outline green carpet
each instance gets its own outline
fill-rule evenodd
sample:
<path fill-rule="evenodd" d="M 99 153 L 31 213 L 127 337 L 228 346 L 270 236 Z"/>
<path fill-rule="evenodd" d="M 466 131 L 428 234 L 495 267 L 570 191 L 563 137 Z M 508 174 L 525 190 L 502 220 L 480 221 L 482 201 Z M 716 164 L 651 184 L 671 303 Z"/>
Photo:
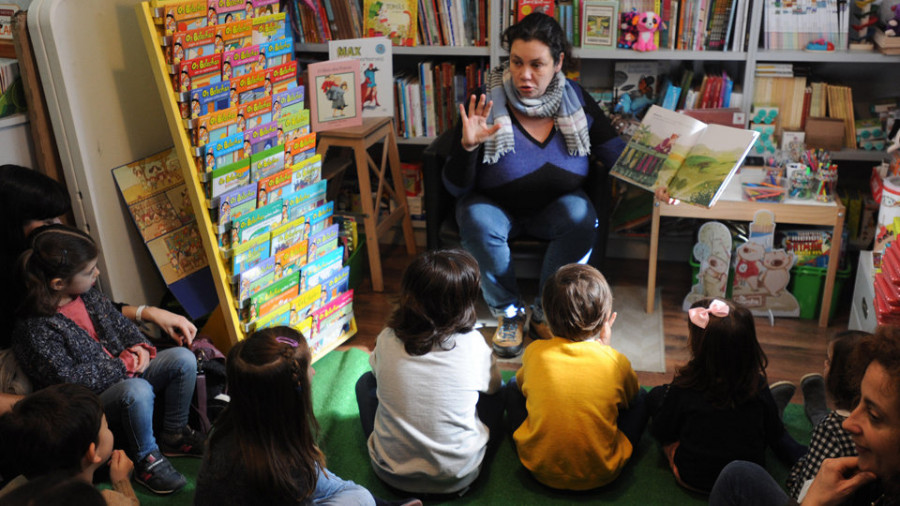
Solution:
<path fill-rule="evenodd" d="M 706 497 L 686 491 L 677 485 L 658 447 L 649 435 L 645 434 L 633 455 L 631 462 L 612 485 L 586 493 L 564 493 L 547 488 L 534 480 L 518 461 L 511 440 L 504 441 L 492 462 L 488 463 L 469 492 L 461 498 L 437 504 L 501 504 L 536 505 L 586 503 L 616 503 L 622 505 L 666 504 L 671 505 L 707 504 Z M 371 468 L 359 421 L 354 386 L 359 376 L 369 369 L 367 353 L 352 348 L 346 352 L 333 352 L 315 364 L 314 393 L 314 406 L 321 429 L 321 447 L 326 455 L 329 469 L 342 478 L 352 480 L 370 489 L 375 495 L 388 499 L 400 498 L 384 487 Z M 199 468 L 199 459 L 175 458 L 172 463 L 190 478 L 188 486 L 170 497 L 154 497 L 139 485 L 135 486 L 142 505 L 191 505 L 194 492 L 194 479 Z M 801 405 L 793 404 L 786 409 L 785 422 L 791 434 L 802 443 L 808 443 L 811 427 L 804 414 Z M 781 484 L 789 472 L 770 451 L 767 460 L 769 471 Z M 504 380 L 513 375 L 510 371 L 504 373 Z"/>

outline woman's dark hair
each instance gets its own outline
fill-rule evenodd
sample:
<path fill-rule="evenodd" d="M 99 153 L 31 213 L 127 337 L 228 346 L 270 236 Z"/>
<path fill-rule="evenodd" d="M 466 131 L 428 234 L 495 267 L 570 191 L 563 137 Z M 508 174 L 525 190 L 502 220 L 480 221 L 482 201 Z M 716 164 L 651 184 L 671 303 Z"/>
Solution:
<path fill-rule="evenodd" d="M 229 457 L 241 463 L 242 471 L 253 488 L 273 503 L 300 502 L 310 498 L 315 489 L 318 469 L 325 470 L 325 459 L 315 442 L 318 431 L 318 425 L 313 413 L 309 372 L 311 354 L 304 335 L 289 327 L 281 326 L 259 330 L 230 349 L 226 362 L 227 385 L 231 401 L 217 421 L 216 427 L 209 439 L 209 447 L 213 448 L 224 438 L 231 437 L 236 443 L 236 455 Z"/>
<path fill-rule="evenodd" d="M 537 40 L 549 47 L 554 64 L 559 64 L 561 55 L 565 55 L 564 68 L 571 62 L 571 45 L 557 21 L 552 17 L 540 12 L 535 12 L 526 16 L 519 22 L 508 27 L 502 34 L 502 47 L 509 52 L 515 39 L 526 41 Z"/>
<path fill-rule="evenodd" d="M 74 473 L 81 472 L 81 462 L 91 443 L 97 443 L 103 415 L 102 405 L 97 395 L 84 386 L 72 384 L 57 384 L 32 393 L 14 404 L 11 411 L 0 418 L 0 454 L 2 461 L 0 472 L 5 476 L 24 475 L 30 479 L 58 470 Z"/>
<path fill-rule="evenodd" d="M 77 229 L 64 225 L 56 224 L 38 228 L 29 236 L 30 248 L 23 253 L 19 259 L 19 286 L 24 287 L 24 296 L 19 309 L 20 316 L 48 316 L 56 313 L 59 296 L 51 288 L 50 283 L 56 278 L 67 280 L 85 268 L 86 264 L 98 257 L 98 250 L 92 238 L 87 234 Z"/>
<path fill-rule="evenodd" d="M 858 401 L 861 375 L 856 371 L 853 358 L 855 349 L 862 338 L 873 335 L 867 332 L 854 330 L 849 330 L 835 334 L 830 341 L 831 353 L 828 369 L 828 373 L 825 379 L 826 389 L 834 404 L 839 409 L 852 410 Z"/>
<path fill-rule="evenodd" d="M 703 392 L 710 403 L 717 407 L 726 408 L 735 406 L 755 395 L 760 387 L 765 384 L 765 369 L 767 365 L 767 358 L 756 337 L 754 319 L 749 310 L 730 301 L 724 301 L 729 307 L 729 314 L 721 318 L 710 313 L 708 324 L 704 330 L 689 320 L 689 346 L 691 357 L 687 364 L 677 369 L 673 385 Z M 691 307 L 708 308 L 713 299 L 707 298 L 695 302 Z"/>
<path fill-rule="evenodd" d="M 477 261 L 466 251 L 460 249 L 429 251 L 415 258 L 403 274 L 398 305 L 389 318 L 388 324 L 403 343 L 407 354 L 419 356 L 432 351 L 436 346 L 453 348 L 450 339 L 453 334 L 471 332 L 476 321 L 475 304 L 479 295 L 480 277 Z"/>
<path fill-rule="evenodd" d="M 542 294 L 544 316 L 554 335 L 574 341 L 582 341 L 594 336 L 611 315 L 613 298 L 610 288 L 604 276 L 595 268 L 589 265 L 577 264 L 570 264 L 561 267 L 546 281 Z"/>
<path fill-rule="evenodd" d="M 2 246 L 4 253 L 9 259 L 9 263 L 2 267 L 7 268 L 27 247 L 27 243 L 23 228 L 29 221 L 50 219 L 62 216 L 71 210 L 71 201 L 66 188 L 60 183 L 37 171 L 16 165 L 7 164 L 0 166 L 0 214 L 5 224 Z"/>
<path fill-rule="evenodd" d="M 879 363 L 891 379 L 889 385 L 893 390 L 895 399 L 900 399 L 900 327 L 886 325 L 877 327 L 874 334 L 861 338 L 854 351 L 853 359 L 857 376 L 855 384 L 859 385 L 869 365 L 873 362 Z M 900 405 L 894 406 L 895 413 L 900 414 Z"/>

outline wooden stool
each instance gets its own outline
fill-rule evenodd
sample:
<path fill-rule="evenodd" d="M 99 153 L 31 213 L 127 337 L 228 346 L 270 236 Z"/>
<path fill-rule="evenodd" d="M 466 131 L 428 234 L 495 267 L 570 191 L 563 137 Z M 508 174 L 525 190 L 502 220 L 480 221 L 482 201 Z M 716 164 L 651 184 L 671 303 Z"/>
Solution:
<path fill-rule="evenodd" d="M 382 118 L 364 118 L 361 126 L 351 127 L 317 132 L 318 140 L 317 152 L 325 156 L 329 147 L 348 147 L 354 151 L 369 261 L 373 291 L 380 292 L 384 290 L 379 244 L 379 238 L 386 233 L 395 222 L 402 219 L 402 229 L 408 254 L 415 255 L 416 247 L 400 167 L 400 159 L 391 117 Z M 396 208 L 379 222 L 379 200 L 384 191 L 396 204 Z M 366 150 L 377 142 L 384 142 L 381 164 L 377 165 Z M 377 189 L 373 193 L 368 168 L 377 176 Z M 393 187 L 385 181 L 386 169 L 389 163 Z"/>

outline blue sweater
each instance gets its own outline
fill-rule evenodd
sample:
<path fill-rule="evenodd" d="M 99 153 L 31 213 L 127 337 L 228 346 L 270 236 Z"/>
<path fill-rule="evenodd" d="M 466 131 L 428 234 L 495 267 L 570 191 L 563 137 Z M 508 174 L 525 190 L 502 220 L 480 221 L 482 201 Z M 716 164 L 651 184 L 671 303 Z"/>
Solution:
<path fill-rule="evenodd" d="M 483 146 L 471 152 L 461 147 L 462 129 L 461 123 L 457 124 L 452 150 L 443 169 L 444 184 L 454 197 L 459 197 L 473 191 L 486 196 L 514 215 L 524 215 L 536 213 L 555 200 L 582 187 L 592 166 L 588 157 L 569 155 L 564 136 L 555 129 L 542 144 L 528 134 L 516 119 L 515 115 L 511 114 L 514 135 L 515 151 L 507 153 L 495 164 L 483 164 Z M 591 145 L 591 157 L 603 164 L 607 171 L 614 164 L 625 145 L 593 98 L 573 82 L 574 86 L 581 91 L 582 104 L 587 118 Z"/>

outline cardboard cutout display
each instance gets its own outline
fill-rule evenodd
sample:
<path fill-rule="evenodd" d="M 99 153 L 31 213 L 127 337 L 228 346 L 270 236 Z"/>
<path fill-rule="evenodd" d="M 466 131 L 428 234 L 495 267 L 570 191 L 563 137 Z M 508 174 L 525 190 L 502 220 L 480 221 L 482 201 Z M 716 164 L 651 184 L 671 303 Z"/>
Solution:
<path fill-rule="evenodd" d="M 728 274 L 731 263 L 732 242 L 731 233 L 723 223 L 713 221 L 705 223 L 701 226 L 698 232 L 698 243 L 694 245 L 693 252 L 694 257 L 700 264 L 696 283 L 684 299 L 683 307 L 686 312 L 695 301 L 709 297 L 726 298 Z"/>
<path fill-rule="evenodd" d="M 774 249 L 775 222 L 773 213 L 766 210 L 758 210 L 754 216 L 754 220 L 750 225 L 749 240 L 736 249 L 734 265 L 735 271 L 732 292 L 733 301 L 746 307 L 756 316 L 786 316 L 795 317 L 799 316 L 799 302 L 787 289 L 790 279 L 790 271 L 795 261 L 794 254 L 783 249 Z"/>

